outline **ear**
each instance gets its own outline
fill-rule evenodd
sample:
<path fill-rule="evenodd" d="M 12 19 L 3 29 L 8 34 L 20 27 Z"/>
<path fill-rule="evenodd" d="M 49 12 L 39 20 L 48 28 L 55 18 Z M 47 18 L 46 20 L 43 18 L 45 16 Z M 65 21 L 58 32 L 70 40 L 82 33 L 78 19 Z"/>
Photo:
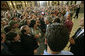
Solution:
<path fill-rule="evenodd" d="M 45 37 L 45 43 L 47 46 L 47 39 Z"/>

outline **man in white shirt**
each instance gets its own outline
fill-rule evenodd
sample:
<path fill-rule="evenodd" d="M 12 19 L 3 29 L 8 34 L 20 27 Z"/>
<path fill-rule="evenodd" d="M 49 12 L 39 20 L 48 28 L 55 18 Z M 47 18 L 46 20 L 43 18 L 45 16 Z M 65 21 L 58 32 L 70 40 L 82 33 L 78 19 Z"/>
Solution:
<path fill-rule="evenodd" d="M 69 34 L 67 29 L 64 25 L 58 24 L 51 24 L 49 25 L 48 26 L 46 30 L 46 34 L 45 43 L 47 45 L 46 49 L 48 50 L 44 50 L 44 54 L 42 55 L 72 55 L 74 54 L 68 51 L 65 51 L 63 50 L 66 46 L 68 42 L 69 38 Z"/>
<path fill-rule="evenodd" d="M 64 14 L 65 20 L 67 18 L 68 14 L 72 13 L 71 12 L 69 8 L 70 7 L 66 7 L 66 11 L 67 11 L 65 15 Z"/>

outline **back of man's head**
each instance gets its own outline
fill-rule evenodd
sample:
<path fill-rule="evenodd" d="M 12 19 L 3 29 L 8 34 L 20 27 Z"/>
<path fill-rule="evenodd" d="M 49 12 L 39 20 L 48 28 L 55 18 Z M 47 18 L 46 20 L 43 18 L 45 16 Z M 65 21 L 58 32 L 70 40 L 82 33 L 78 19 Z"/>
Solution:
<path fill-rule="evenodd" d="M 62 25 L 58 24 L 60 25 L 54 24 L 50 24 L 52 25 L 49 25 L 46 31 L 46 35 L 47 43 L 51 50 L 55 52 L 59 51 L 57 52 L 59 52 L 64 49 L 67 43 L 68 43 L 69 35 L 67 28 Z"/>
<path fill-rule="evenodd" d="M 11 26 L 7 25 L 4 27 L 4 31 L 7 33 L 11 31 Z"/>
<path fill-rule="evenodd" d="M 23 35 L 26 31 L 26 29 L 24 29 L 28 26 L 26 25 L 25 25 L 21 27 L 20 30 Z"/>

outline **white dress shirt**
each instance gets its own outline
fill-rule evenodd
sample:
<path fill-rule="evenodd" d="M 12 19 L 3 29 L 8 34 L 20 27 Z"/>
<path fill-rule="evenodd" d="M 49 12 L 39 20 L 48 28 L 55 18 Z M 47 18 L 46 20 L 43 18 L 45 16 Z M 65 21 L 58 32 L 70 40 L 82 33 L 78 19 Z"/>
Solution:
<path fill-rule="evenodd" d="M 81 35 L 84 31 L 84 29 L 82 29 L 82 30 L 77 36 L 77 37 Z"/>

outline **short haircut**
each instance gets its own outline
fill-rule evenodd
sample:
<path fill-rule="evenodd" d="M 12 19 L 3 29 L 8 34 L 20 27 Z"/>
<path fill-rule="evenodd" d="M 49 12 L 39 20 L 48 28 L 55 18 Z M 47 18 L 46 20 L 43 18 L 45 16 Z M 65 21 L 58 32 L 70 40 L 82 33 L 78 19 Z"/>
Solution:
<path fill-rule="evenodd" d="M 46 30 L 46 35 L 47 43 L 51 50 L 54 51 L 59 51 L 59 52 L 64 49 L 66 45 L 68 42 L 69 38 L 69 34 L 67 29 L 64 25 L 58 24 L 52 24 L 48 26 Z"/>
<path fill-rule="evenodd" d="M 60 18 L 56 18 L 55 20 L 54 18 L 54 22 L 60 23 Z"/>
<path fill-rule="evenodd" d="M 13 41 L 11 40 L 15 40 L 14 39 L 17 35 L 17 33 L 15 32 L 10 32 L 6 34 L 6 40 Z"/>
<path fill-rule="evenodd" d="M 8 25 L 7 25 L 4 27 L 4 31 L 7 33 L 11 31 L 11 27 Z"/>
<path fill-rule="evenodd" d="M 5 32 L 1 32 L 1 34 L 5 34 Z M 1 35 L 1 40 L 2 42 L 3 38 Z"/>
<path fill-rule="evenodd" d="M 31 20 L 29 27 L 35 27 L 33 26 L 37 23 L 36 22 L 35 20 Z"/>
<path fill-rule="evenodd" d="M 20 30 L 23 35 L 26 31 L 25 28 L 27 28 L 25 27 L 29 25 L 23 25 L 25 26 L 21 26 Z"/>

